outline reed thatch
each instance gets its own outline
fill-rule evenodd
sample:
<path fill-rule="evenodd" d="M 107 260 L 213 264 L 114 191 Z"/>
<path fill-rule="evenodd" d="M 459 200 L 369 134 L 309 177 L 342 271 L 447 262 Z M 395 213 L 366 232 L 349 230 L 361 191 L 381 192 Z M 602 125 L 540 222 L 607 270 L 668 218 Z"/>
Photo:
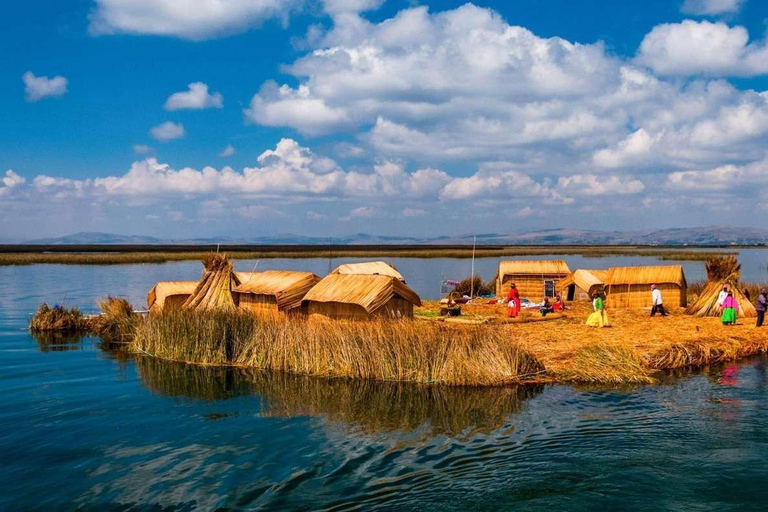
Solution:
<path fill-rule="evenodd" d="M 606 300 L 606 308 L 651 308 L 653 300 L 650 287 L 653 283 L 661 292 L 664 305 L 668 307 L 685 307 L 687 303 L 687 284 L 683 269 L 678 265 L 672 266 L 654 266 L 614 267 L 610 269 L 605 280 Z"/>
<path fill-rule="evenodd" d="M 558 288 L 561 292 L 562 296 L 570 300 L 588 300 L 596 293 L 602 293 L 608 272 L 607 270 L 594 270 L 578 269 L 558 283 Z M 570 290 L 572 286 L 576 288 Z"/>
<path fill-rule="evenodd" d="M 254 309 L 247 305 L 266 304 L 273 304 L 276 310 L 282 312 L 300 307 L 302 300 L 308 291 L 320 281 L 320 277 L 310 272 L 289 271 L 281 270 L 269 270 L 264 272 L 236 273 L 236 276 L 240 283 L 232 289 L 232 292 L 239 295 L 239 309 Z"/>
<path fill-rule="evenodd" d="M 166 305 L 171 306 L 181 306 L 195 290 L 198 284 L 196 281 L 167 281 L 165 282 L 159 282 L 147 293 L 147 305 L 150 311 L 155 312 L 162 310 Z"/>
<path fill-rule="evenodd" d="M 718 302 L 719 295 L 724 285 L 728 286 L 739 306 L 738 316 L 748 318 L 757 316 L 755 308 L 739 288 L 740 272 L 741 266 L 734 255 L 724 257 L 712 258 L 706 262 L 705 266 L 707 273 L 708 282 L 694 303 L 685 310 L 686 314 L 700 317 L 707 316 L 720 316 L 722 311 Z"/>
<path fill-rule="evenodd" d="M 302 304 L 308 306 L 309 315 L 316 314 L 333 317 L 362 318 L 379 313 L 389 316 L 413 316 L 413 305 L 422 305 L 419 296 L 404 283 L 395 277 L 379 275 L 354 275 L 330 274 L 314 286 L 305 296 Z M 391 312 L 386 308 L 392 308 Z"/>
<path fill-rule="evenodd" d="M 372 275 L 391 276 L 401 281 L 405 282 L 404 278 L 394 266 L 382 261 L 373 261 L 369 262 L 365 262 L 346 264 L 341 265 L 331 272 L 332 274 L 351 275 Z"/>
<path fill-rule="evenodd" d="M 506 296 L 513 282 L 516 286 L 521 297 L 534 301 L 538 301 L 545 296 L 546 282 L 551 280 L 553 296 L 558 287 L 559 281 L 569 275 L 570 271 L 565 261 L 561 260 L 509 260 L 507 261 L 500 261 L 496 284 L 496 294 L 501 297 Z"/>
<path fill-rule="evenodd" d="M 237 310 L 232 294 L 233 281 L 238 284 L 237 279 L 233 274 L 233 265 L 224 253 L 209 253 L 202 260 L 205 269 L 202 278 L 191 295 L 182 305 L 182 309 L 199 310 L 232 311 Z"/>

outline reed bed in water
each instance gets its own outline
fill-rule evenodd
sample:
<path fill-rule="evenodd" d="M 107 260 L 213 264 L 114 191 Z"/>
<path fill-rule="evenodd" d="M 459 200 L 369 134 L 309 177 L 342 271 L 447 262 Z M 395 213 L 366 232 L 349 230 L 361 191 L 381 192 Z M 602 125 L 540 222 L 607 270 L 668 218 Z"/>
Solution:
<path fill-rule="evenodd" d="M 89 324 L 88 320 L 81 312 L 78 308 L 67 308 L 59 306 L 50 307 L 47 303 L 41 304 L 30 322 L 29 328 L 31 332 L 36 333 L 48 332 L 71 333 L 83 332 L 89 330 Z"/>
<path fill-rule="evenodd" d="M 16 252 L 0 253 L 0 266 L 40 264 L 66 264 L 93 265 L 159 263 L 175 261 L 198 260 L 206 255 L 207 251 L 174 252 L 164 251 L 154 251 L 149 248 L 143 252 L 119 252 L 119 247 L 112 250 L 105 248 L 103 252 Z M 590 246 L 586 247 L 540 246 L 510 246 L 490 248 L 477 247 L 475 257 L 528 256 L 545 254 L 550 255 L 582 255 L 592 257 L 606 257 L 628 255 L 654 257 L 660 260 L 682 261 L 686 260 L 701 261 L 725 254 L 733 254 L 733 250 L 725 251 L 694 251 L 669 248 L 643 248 L 623 246 Z M 472 258 L 472 247 L 438 248 L 429 247 L 405 249 L 385 246 L 375 250 L 359 250 L 352 246 L 342 249 L 333 249 L 332 257 L 381 258 Z M 233 259 L 294 258 L 328 258 L 329 250 L 320 246 L 313 250 L 290 251 L 257 250 L 247 251 L 227 250 L 228 256 Z"/>
<path fill-rule="evenodd" d="M 454 385 L 501 385 L 519 382 L 536 377 L 544 371 L 542 365 L 516 344 L 505 333 L 482 326 L 449 326 L 409 321 L 373 321 L 369 322 L 306 320 L 285 317 L 261 318 L 239 313 L 193 312 L 178 310 L 151 316 L 139 325 L 132 346 L 135 350 L 160 358 L 202 364 L 224 364 L 328 377 L 348 377 L 377 380 Z"/>

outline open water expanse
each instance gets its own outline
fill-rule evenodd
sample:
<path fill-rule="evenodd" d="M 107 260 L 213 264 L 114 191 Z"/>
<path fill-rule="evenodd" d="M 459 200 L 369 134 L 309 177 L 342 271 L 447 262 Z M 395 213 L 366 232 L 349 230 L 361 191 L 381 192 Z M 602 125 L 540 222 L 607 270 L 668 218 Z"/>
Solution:
<path fill-rule="evenodd" d="M 96 298 L 109 294 L 125 296 L 140 307 L 150 286 L 159 280 L 197 279 L 202 271 L 199 262 L 98 267 L 48 265 L 0 268 L 0 510 L 129 509 L 402 510 L 736 510 L 768 508 L 768 366 L 763 358 L 669 377 L 663 385 L 616 389 L 561 386 L 478 389 L 432 387 L 319 379 L 226 369 L 198 368 L 105 350 L 97 339 L 65 340 L 35 339 L 25 331 L 29 316 L 42 300 L 94 310 Z M 402 260 L 393 260 L 415 290 L 427 298 L 437 297 L 440 277 L 461 278 L 469 274 L 469 260 Z M 653 258 L 565 258 L 571 267 L 601 268 L 621 264 L 657 264 Z M 768 281 L 765 251 L 741 255 L 746 280 Z M 301 268 L 325 274 L 329 261 L 317 260 L 262 260 L 256 268 Z M 497 259 L 477 260 L 476 269 L 488 279 L 494 275 Z M 702 262 L 684 262 L 689 282 L 703 278 Z M 237 263 L 239 270 L 251 270 L 256 261 Z"/>

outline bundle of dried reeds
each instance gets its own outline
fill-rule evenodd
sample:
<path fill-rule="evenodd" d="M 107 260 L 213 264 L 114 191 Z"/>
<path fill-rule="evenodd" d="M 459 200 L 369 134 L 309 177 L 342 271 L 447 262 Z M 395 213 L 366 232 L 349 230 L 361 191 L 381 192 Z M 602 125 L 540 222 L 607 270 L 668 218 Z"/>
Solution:
<path fill-rule="evenodd" d="M 88 319 L 84 317 L 78 308 L 66 308 L 58 306 L 50 307 L 47 303 L 43 303 L 39 307 L 36 313 L 30 321 L 30 331 L 35 332 L 51 332 L 74 333 L 85 332 L 89 330 L 89 324 Z"/>
<path fill-rule="evenodd" d="M 722 313 L 718 298 L 723 286 L 728 285 L 729 289 L 739 304 L 739 317 L 756 317 L 756 311 L 754 307 L 739 288 L 740 270 L 741 266 L 734 255 L 708 259 L 705 265 L 708 279 L 707 284 L 698 296 L 697 300 L 686 309 L 686 314 L 702 317 L 707 316 L 718 316 Z"/>
<path fill-rule="evenodd" d="M 184 309 L 197 310 L 230 311 L 235 311 L 236 307 L 232 295 L 233 265 L 224 253 L 208 253 L 202 259 L 204 267 L 204 273 L 195 290 L 182 306 Z"/>
<path fill-rule="evenodd" d="M 91 330 L 105 341 L 111 343 L 127 343 L 133 338 L 134 332 L 139 320 L 138 316 L 133 313 L 133 308 L 126 299 L 109 296 L 107 298 L 98 300 L 98 304 L 102 312 L 101 314 L 93 319 L 91 323 Z"/>

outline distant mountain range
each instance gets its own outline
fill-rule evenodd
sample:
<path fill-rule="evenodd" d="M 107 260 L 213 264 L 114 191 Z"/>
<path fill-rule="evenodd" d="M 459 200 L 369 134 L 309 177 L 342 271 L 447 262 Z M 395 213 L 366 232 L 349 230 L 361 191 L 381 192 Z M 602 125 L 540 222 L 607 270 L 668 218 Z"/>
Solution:
<path fill-rule="evenodd" d="M 475 235 L 478 245 L 700 245 L 708 246 L 725 245 L 768 245 L 768 229 L 713 226 L 696 228 L 682 228 L 642 231 L 608 231 L 565 229 L 556 229 L 520 232 L 507 234 L 487 233 L 474 235 L 448 236 L 429 238 L 386 236 L 377 236 L 363 233 L 340 237 L 312 237 L 290 234 L 282 234 L 273 236 L 233 238 L 227 237 L 212 238 L 170 239 L 138 235 L 120 235 L 96 232 L 83 232 L 60 237 L 34 240 L 24 243 L 44 245 L 108 245 L 129 244 L 142 245 L 165 244 L 206 245 L 217 244 L 290 245 L 324 245 L 330 242 L 336 245 L 396 245 L 400 244 L 447 245 L 457 245 L 472 244 Z"/>

